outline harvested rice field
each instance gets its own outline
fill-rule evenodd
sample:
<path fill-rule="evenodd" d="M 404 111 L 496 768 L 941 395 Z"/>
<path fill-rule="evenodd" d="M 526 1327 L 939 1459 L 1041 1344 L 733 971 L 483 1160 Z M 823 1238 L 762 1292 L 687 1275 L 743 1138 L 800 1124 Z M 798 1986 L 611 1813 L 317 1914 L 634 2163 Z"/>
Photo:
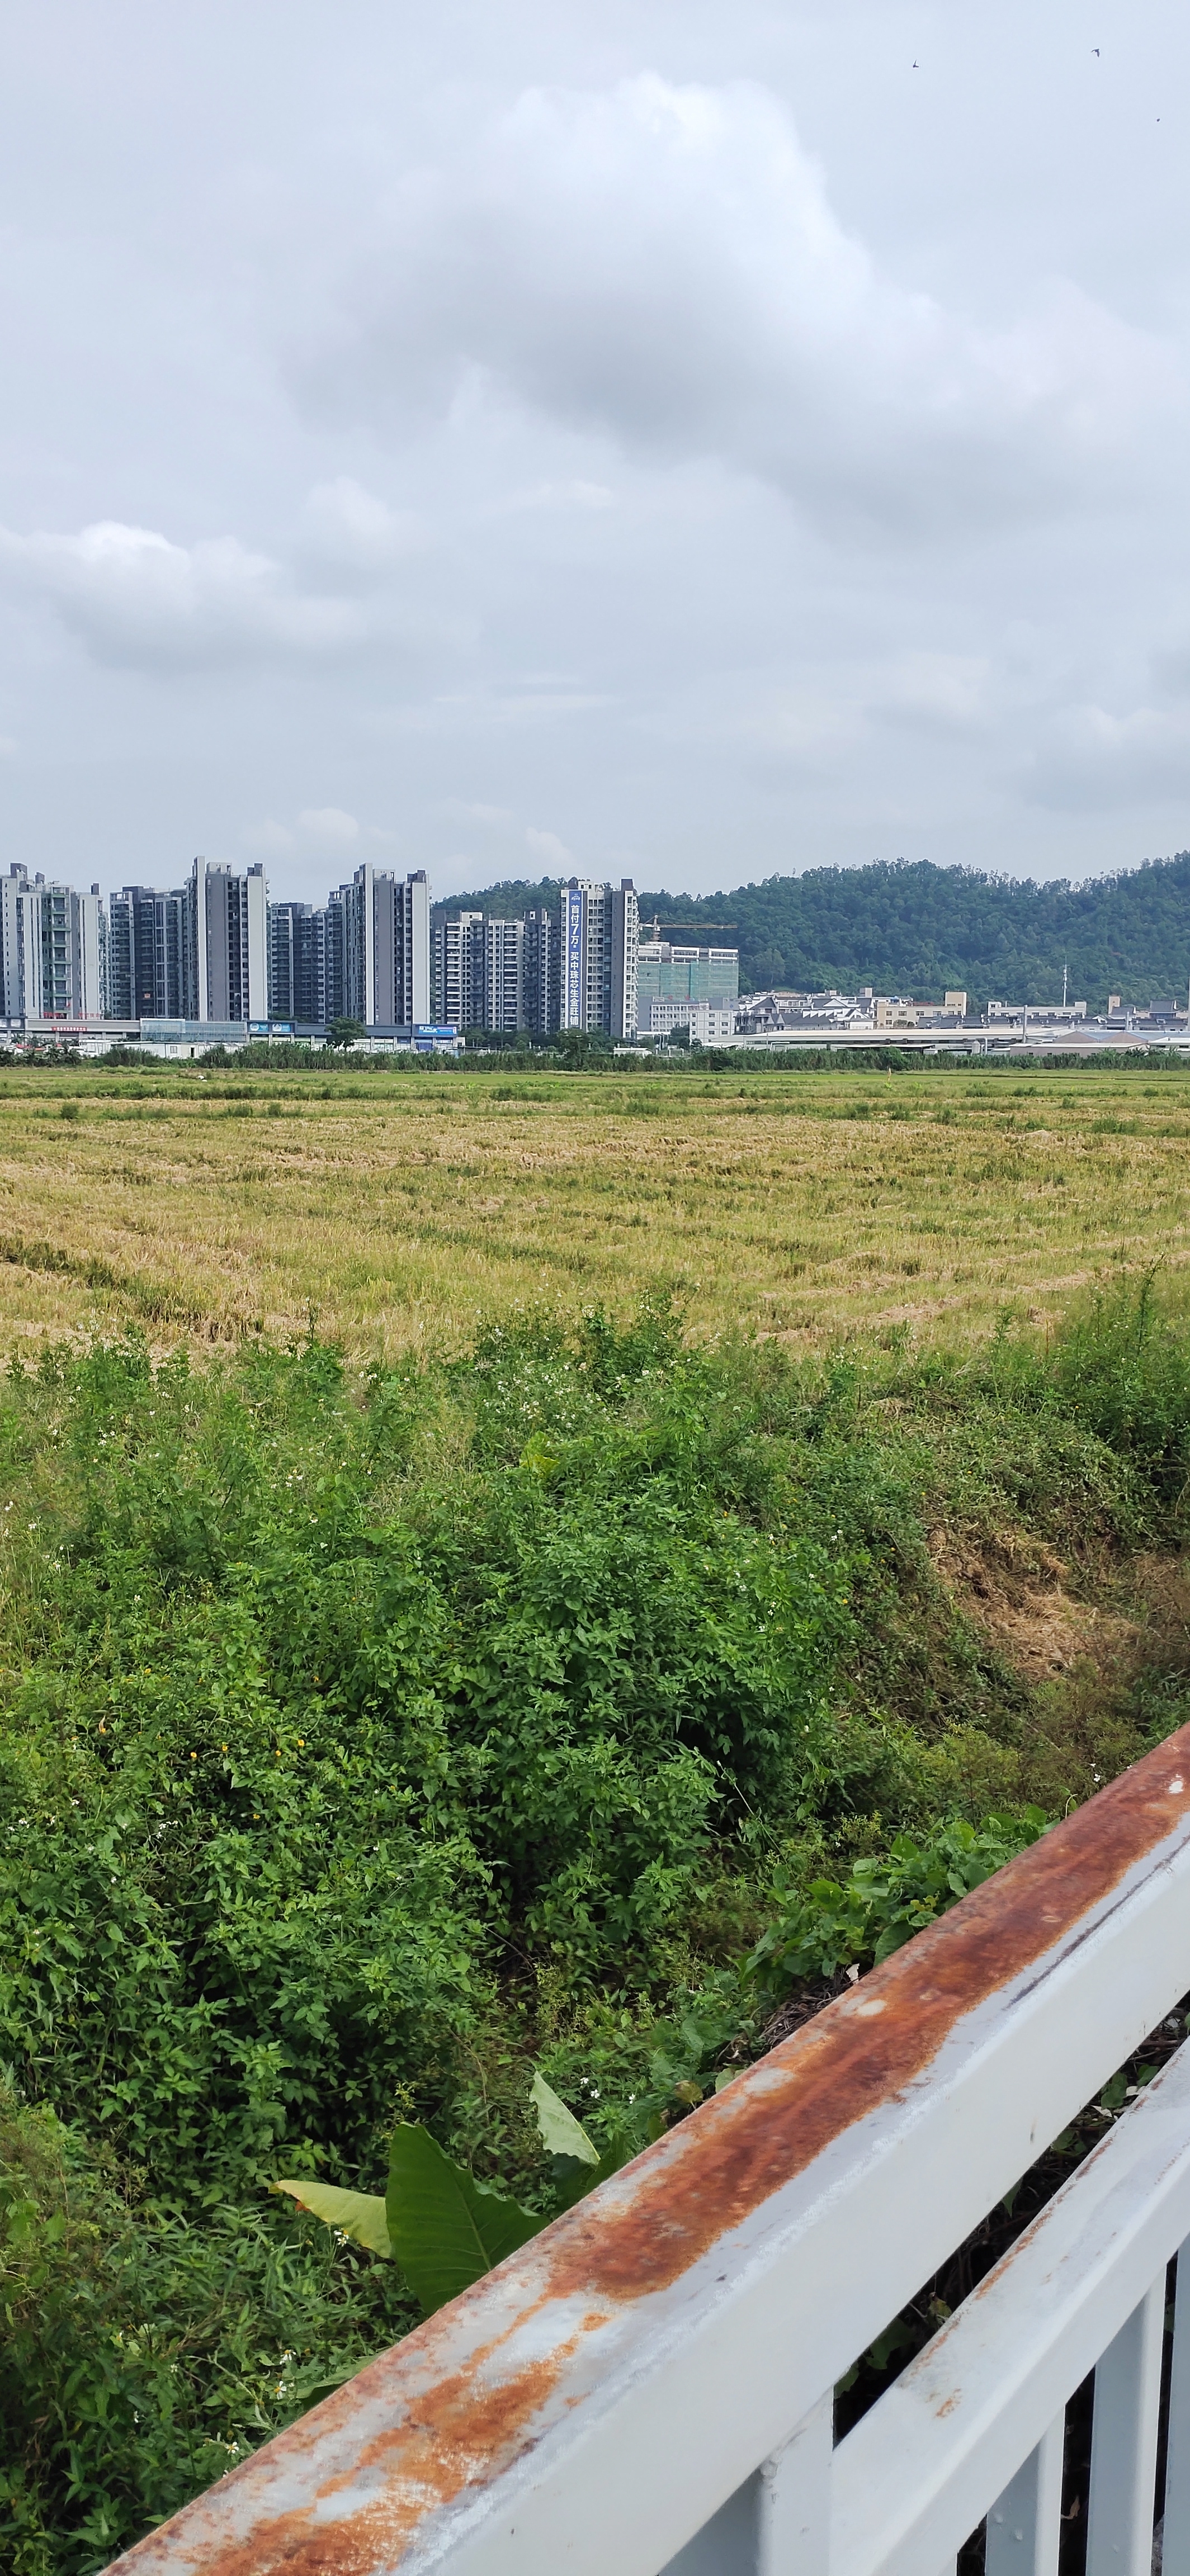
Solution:
<path fill-rule="evenodd" d="M 466 1343 L 480 1320 L 523 1306 L 621 1308 L 662 1283 L 682 1288 L 695 1335 L 740 1327 L 812 1346 L 856 1331 L 958 1343 L 987 1334 L 1005 1312 L 1040 1323 L 1106 1274 L 1159 1262 L 1173 1272 L 1190 1262 L 1190 1072 L 1068 1066 L 1057 1072 L 927 1068 L 902 1072 L 592 1075 L 431 1073 L 303 1075 L 10 1070 L 0 1075 L 0 1341 L 6 1347 L 138 1321 L 156 1343 L 303 1332 L 311 1321 L 361 1355 Z"/>

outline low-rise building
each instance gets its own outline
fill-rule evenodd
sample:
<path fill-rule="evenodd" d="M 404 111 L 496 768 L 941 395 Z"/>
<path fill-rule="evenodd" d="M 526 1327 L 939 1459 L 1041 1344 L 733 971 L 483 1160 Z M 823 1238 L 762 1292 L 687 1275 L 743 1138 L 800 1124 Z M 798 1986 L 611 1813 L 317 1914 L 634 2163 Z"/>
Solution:
<path fill-rule="evenodd" d="M 647 1005 L 647 1023 L 642 1014 L 640 1034 L 669 1038 L 676 1030 L 687 1029 L 692 1043 L 703 1045 L 729 1044 L 735 1036 L 736 1014 L 734 1008 L 716 1008 L 706 1002 L 653 999 Z"/>

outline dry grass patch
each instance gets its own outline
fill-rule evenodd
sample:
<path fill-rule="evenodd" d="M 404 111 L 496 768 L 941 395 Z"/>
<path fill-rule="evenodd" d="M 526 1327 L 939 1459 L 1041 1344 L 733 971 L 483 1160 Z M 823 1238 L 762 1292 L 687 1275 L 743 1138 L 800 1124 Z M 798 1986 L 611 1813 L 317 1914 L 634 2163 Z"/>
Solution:
<path fill-rule="evenodd" d="M 981 1074 L 522 1077 L 516 1088 L 471 1074 L 360 1078 L 141 1076 L 9 1073 L 0 1077 L 0 1337 L 75 1331 L 122 1313 L 197 1339 L 301 1331 L 314 1310 L 323 1328 L 361 1349 L 465 1343 L 480 1316 L 528 1304 L 625 1306 L 665 1280 L 684 1283 L 696 1334 L 743 1327 L 808 1345 L 857 1331 L 965 1340 L 986 1333 L 1004 1307 L 1039 1318 L 1108 1265 L 1190 1260 L 1187 1075 L 1069 1072 L 1017 1083 Z M 81 1104 L 77 1120 L 62 1119 L 65 1098 Z"/>

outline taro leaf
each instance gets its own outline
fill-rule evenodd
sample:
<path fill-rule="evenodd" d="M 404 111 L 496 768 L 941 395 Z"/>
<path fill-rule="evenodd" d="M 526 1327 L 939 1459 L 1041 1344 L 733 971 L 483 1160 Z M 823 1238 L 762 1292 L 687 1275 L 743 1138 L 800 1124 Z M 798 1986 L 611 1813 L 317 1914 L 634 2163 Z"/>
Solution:
<path fill-rule="evenodd" d="M 530 2097 L 536 2111 L 541 2138 L 547 2153 L 573 2159 L 584 2165 L 599 2167 L 601 2160 L 599 2152 L 585 2130 L 538 2071 L 534 2076 Z"/>
<path fill-rule="evenodd" d="M 327 2185 L 312 2178 L 276 2180 L 269 2186 L 272 2191 L 288 2194 L 332 2228 L 340 2230 L 384 2259 L 392 2259 L 394 2251 L 387 2224 L 385 2199 L 379 2195 L 368 2195 Z"/>
<path fill-rule="evenodd" d="M 525 2211 L 517 2203 L 476 2182 L 466 2170 L 452 2162 L 423 2127 L 401 2123 L 394 2131 L 385 2206 L 390 2246 L 426 2316 L 435 2311 L 536 2234 L 546 2223 L 545 2216 Z"/>

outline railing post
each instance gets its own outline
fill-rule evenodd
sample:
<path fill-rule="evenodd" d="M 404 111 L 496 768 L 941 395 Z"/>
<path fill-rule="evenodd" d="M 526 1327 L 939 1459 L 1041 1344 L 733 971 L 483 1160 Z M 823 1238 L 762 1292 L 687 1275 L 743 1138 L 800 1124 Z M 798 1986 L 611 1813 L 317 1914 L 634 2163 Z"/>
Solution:
<path fill-rule="evenodd" d="M 1190 2576 L 1190 2240 L 1178 2250 L 1173 2345 L 1169 2404 L 1167 2460 L 1164 2506 L 1162 2569 L 1172 2576 Z"/>
<path fill-rule="evenodd" d="M 1086 2576 L 1150 2576 L 1153 2545 L 1155 2487 L 1165 2290 L 1164 2270 L 1103 2354 L 1095 2373 Z"/>
<path fill-rule="evenodd" d="M 756 2479 L 754 2576 L 828 2576 L 833 2444 L 833 2390 L 828 2390 L 781 2450 L 764 2463 Z"/>
<path fill-rule="evenodd" d="M 987 2514 L 985 2576 L 1057 2576 L 1061 2530 L 1061 2509 L 1065 2424 L 1064 2413 L 1059 2416 Z"/>
<path fill-rule="evenodd" d="M 779 2451 L 771 2456 L 668 2563 L 660 2576 L 828 2576 L 829 2563 L 833 2426 L 833 2391 L 827 2392 Z"/>

